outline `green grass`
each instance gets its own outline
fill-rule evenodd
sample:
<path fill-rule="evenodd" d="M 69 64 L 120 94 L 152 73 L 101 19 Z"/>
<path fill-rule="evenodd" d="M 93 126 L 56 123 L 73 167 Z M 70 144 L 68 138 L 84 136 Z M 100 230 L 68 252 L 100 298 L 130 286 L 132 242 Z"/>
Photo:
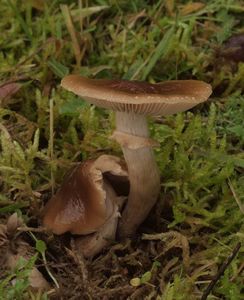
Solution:
<path fill-rule="evenodd" d="M 137 290 L 144 290 L 145 299 L 169 300 L 188 299 L 199 299 L 217 268 L 225 259 L 238 242 L 242 242 L 242 248 L 214 289 L 209 299 L 242 299 L 243 287 L 244 227 L 243 223 L 244 197 L 243 113 L 244 62 L 235 63 L 221 56 L 224 42 L 233 35 L 243 33 L 243 7 L 238 0 L 222 0 L 204 1 L 194 7 L 189 0 L 168 1 L 111 0 L 83 1 L 81 8 L 77 1 L 36 1 L 2 0 L 0 7 L 0 85 L 8 82 L 20 84 L 20 89 L 8 97 L 0 100 L 0 211 L 2 223 L 15 211 L 23 215 L 27 224 L 41 224 L 40 212 L 51 193 L 60 184 L 65 173 L 73 163 L 105 153 L 121 155 L 120 147 L 108 138 L 112 131 L 114 118 L 112 113 L 88 105 L 72 94 L 60 88 L 60 78 L 69 73 L 76 73 L 86 76 L 101 78 L 122 78 L 155 82 L 174 79 L 199 79 L 210 83 L 215 91 L 209 102 L 189 112 L 149 121 L 152 136 L 160 142 L 160 147 L 155 150 L 162 177 L 162 190 L 157 212 L 162 208 L 162 213 L 158 216 L 156 228 L 158 232 L 176 231 L 186 238 L 189 248 L 188 266 L 184 266 L 184 253 L 182 243 L 176 238 L 159 240 L 152 242 L 162 256 L 153 255 L 144 245 L 148 240 L 133 246 L 129 251 L 126 247 L 119 253 L 112 247 L 113 258 L 120 271 L 127 269 L 124 278 L 119 278 L 119 271 L 104 275 L 99 268 L 106 259 L 106 253 L 98 257 L 99 264 L 88 263 L 89 285 L 105 291 L 109 295 L 111 289 L 124 285 L 128 286 L 133 278 L 140 284 L 131 291 L 130 296 Z M 6 299 L 22 299 L 17 295 L 23 295 L 23 299 L 30 299 L 27 276 L 15 270 L 12 275 L 1 277 L 0 290 L 7 285 L 9 290 L 8 295 L 2 294 Z M 47 243 L 47 256 L 52 274 L 62 287 L 62 277 L 52 264 L 53 247 L 48 245 L 49 239 L 42 235 L 37 237 Z M 163 208 L 166 197 L 172 206 L 169 216 L 164 214 Z M 140 265 L 125 258 L 125 254 L 135 256 Z M 21 265 L 20 269 L 28 271 L 30 266 Z M 85 291 L 98 300 L 98 294 Z M 16 279 L 17 285 L 10 285 L 12 278 Z M 42 296 L 30 294 L 35 300 Z M 72 294 L 72 287 L 68 287 L 67 291 Z M 172 245 L 164 254 L 167 245 Z M 138 254 L 134 254 L 138 246 Z"/>

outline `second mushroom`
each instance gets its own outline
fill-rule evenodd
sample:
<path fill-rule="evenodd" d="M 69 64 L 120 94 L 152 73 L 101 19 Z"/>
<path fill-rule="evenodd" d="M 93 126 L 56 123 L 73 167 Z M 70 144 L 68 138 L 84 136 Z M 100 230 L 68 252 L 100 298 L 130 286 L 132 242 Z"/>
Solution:
<path fill-rule="evenodd" d="M 154 205 L 158 197 L 160 189 L 160 180 L 159 171 L 154 156 L 152 146 L 156 143 L 149 138 L 149 133 L 146 116 L 163 116 L 180 112 L 187 110 L 202 102 L 206 101 L 212 92 L 210 85 L 205 82 L 194 80 L 168 81 L 156 84 L 150 84 L 145 82 L 121 80 L 90 79 L 75 75 L 68 75 L 61 82 L 62 87 L 78 95 L 89 102 L 100 107 L 111 109 L 116 112 L 116 129 L 112 136 L 121 146 L 128 169 L 130 185 L 130 191 L 127 202 L 123 211 L 119 226 L 118 233 L 121 238 L 134 234 L 138 227 L 145 219 Z"/>
<path fill-rule="evenodd" d="M 47 203 L 43 212 L 43 223 L 46 228 L 58 235 L 69 232 L 75 235 L 81 235 L 81 237 L 76 237 L 75 242 L 78 249 L 86 257 L 92 257 L 98 253 L 111 241 L 115 239 L 118 219 L 120 215 L 119 211 L 128 192 L 128 175 L 125 167 L 118 157 L 107 155 L 103 155 L 94 160 L 88 160 L 79 164 L 69 172 L 57 192 Z"/>

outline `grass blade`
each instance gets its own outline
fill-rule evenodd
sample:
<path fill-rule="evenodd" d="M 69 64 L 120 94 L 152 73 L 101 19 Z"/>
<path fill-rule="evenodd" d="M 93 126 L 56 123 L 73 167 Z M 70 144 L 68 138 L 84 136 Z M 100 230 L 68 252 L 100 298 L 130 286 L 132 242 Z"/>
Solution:
<path fill-rule="evenodd" d="M 174 28 L 172 28 L 167 31 L 158 45 L 155 50 L 149 62 L 145 68 L 141 79 L 144 80 L 145 80 L 153 68 L 156 64 L 158 60 L 163 58 L 167 54 L 169 50 L 174 37 Z"/>

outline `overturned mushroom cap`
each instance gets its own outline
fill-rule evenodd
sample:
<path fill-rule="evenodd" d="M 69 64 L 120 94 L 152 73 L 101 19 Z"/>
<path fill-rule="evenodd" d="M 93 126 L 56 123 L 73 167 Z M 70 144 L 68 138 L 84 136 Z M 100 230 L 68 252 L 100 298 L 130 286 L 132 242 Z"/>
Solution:
<path fill-rule="evenodd" d="M 43 221 L 44 225 L 56 234 L 62 234 L 65 232 L 69 231 L 74 234 L 88 234 L 94 232 L 107 221 L 114 212 L 114 205 L 116 205 L 116 194 L 109 182 L 104 178 L 103 174 L 110 173 L 115 176 L 128 177 L 127 172 L 123 167 L 119 158 L 108 155 L 103 155 L 95 160 L 90 160 L 80 164 L 72 170 L 72 172 L 68 175 L 58 191 L 49 201 L 45 207 Z"/>
<path fill-rule="evenodd" d="M 206 101 L 212 92 L 210 85 L 204 82 L 195 80 L 175 80 L 154 84 L 138 81 L 117 80 L 95 79 L 90 79 L 75 75 L 69 75 L 64 77 L 61 83 L 62 87 L 82 97 L 91 103 L 101 107 L 113 109 L 113 110 L 123 112 L 131 112 L 144 115 L 168 115 L 187 110 L 202 102 Z"/>

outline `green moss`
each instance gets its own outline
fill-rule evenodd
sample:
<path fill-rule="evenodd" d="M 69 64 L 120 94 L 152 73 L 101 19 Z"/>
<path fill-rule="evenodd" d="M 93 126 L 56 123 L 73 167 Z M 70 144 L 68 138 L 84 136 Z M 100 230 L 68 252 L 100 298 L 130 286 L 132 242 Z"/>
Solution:
<path fill-rule="evenodd" d="M 150 121 L 151 135 L 161 143 L 155 151 L 162 178 L 161 201 L 167 193 L 172 199 L 173 218 L 166 220 L 169 230 L 179 231 L 188 236 L 191 251 L 190 273 L 182 269 L 182 261 L 177 261 L 178 267 L 166 280 L 164 295 L 155 286 L 150 296 L 158 299 L 192 299 L 204 290 L 208 282 L 200 270 L 207 270 L 213 275 L 217 266 L 226 258 L 226 248 L 230 251 L 239 240 L 243 243 L 243 203 L 244 191 L 243 176 L 244 158 L 242 150 L 243 144 L 243 62 L 236 64 L 222 57 L 221 50 L 225 41 L 231 36 L 242 32 L 243 23 L 241 2 L 225 0 L 203 1 L 198 8 L 188 1 L 112 1 L 103 0 L 91 1 L 79 11 L 77 1 L 66 1 L 78 42 L 79 50 L 70 36 L 70 30 L 67 26 L 67 15 L 59 7 L 65 1 L 54 1 L 48 6 L 45 1 L 22 1 L 2 0 L 0 7 L 1 16 L 0 23 L 0 61 L 1 83 L 9 81 L 21 83 L 20 90 L 1 100 L 0 119 L 0 212 L 4 219 L 9 212 L 20 211 L 34 220 L 40 220 L 33 208 L 40 210 L 43 204 L 42 197 L 47 197 L 52 188 L 57 188 L 65 173 L 73 163 L 105 153 L 122 155 L 118 145 L 108 138 L 114 125 L 113 115 L 109 112 L 89 106 L 70 93 L 60 88 L 60 78 L 69 72 L 94 77 L 135 79 L 156 82 L 168 79 L 179 79 L 196 78 L 211 83 L 215 91 L 210 103 L 186 113 Z M 243 246 L 238 256 L 216 286 L 213 298 L 241 299 L 242 285 L 238 270 L 243 259 Z M 153 286 L 155 280 L 160 284 L 160 267 L 144 282 L 144 286 Z M 128 284 L 132 278 L 141 278 L 150 271 L 147 267 L 125 279 Z M 17 287 L 22 292 L 28 287 L 25 280 L 19 286 L 14 287 L 8 292 L 14 294 Z M 0 287 L 13 277 L 2 281 Z M 160 263 L 166 265 L 170 257 Z M 165 219 L 161 219 L 162 231 Z"/>

